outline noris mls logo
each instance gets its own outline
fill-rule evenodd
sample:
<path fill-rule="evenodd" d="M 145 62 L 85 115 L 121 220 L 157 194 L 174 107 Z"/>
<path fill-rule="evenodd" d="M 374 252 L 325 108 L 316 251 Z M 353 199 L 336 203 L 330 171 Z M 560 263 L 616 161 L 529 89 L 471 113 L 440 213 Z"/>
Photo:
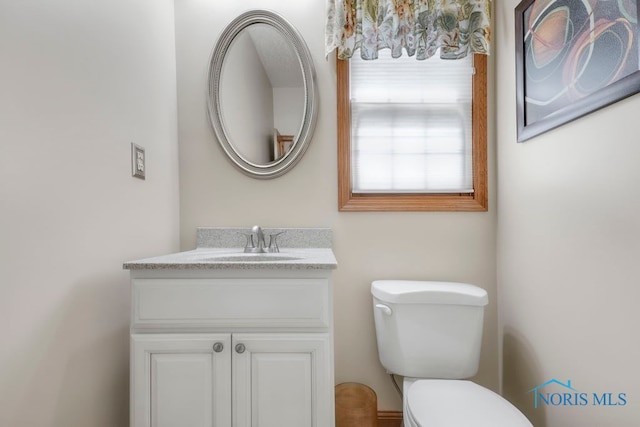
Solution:
<path fill-rule="evenodd" d="M 570 380 L 564 383 L 556 379 L 552 379 L 529 390 L 528 393 L 533 393 L 534 397 L 534 408 L 542 406 L 624 406 L 628 403 L 626 393 L 621 393 L 603 392 L 599 393 L 593 392 L 583 392 L 579 391 L 573 387 Z"/>

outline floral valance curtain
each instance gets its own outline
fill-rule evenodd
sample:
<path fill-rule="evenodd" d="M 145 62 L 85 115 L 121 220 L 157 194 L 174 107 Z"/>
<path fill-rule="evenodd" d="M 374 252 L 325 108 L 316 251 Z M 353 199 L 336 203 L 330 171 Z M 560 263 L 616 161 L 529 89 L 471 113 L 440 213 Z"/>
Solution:
<path fill-rule="evenodd" d="M 327 0 L 325 36 L 325 51 L 326 55 L 337 49 L 339 59 L 349 59 L 359 48 L 362 59 L 376 59 L 378 50 L 390 48 L 393 58 L 401 57 L 403 48 L 409 56 L 416 55 L 416 59 L 422 60 L 433 56 L 439 48 L 442 59 L 456 59 L 464 57 L 469 53 L 488 54 L 491 34 L 490 22 L 491 0 Z"/>

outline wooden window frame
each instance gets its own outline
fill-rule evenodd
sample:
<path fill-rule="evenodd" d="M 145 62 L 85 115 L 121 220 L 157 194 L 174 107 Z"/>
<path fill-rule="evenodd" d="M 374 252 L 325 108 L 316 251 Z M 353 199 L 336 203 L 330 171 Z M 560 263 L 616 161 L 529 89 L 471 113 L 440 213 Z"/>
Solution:
<path fill-rule="evenodd" d="M 472 86 L 472 143 L 473 193 L 446 193 L 428 194 L 406 193 L 400 194 L 378 193 L 362 193 L 356 194 L 352 193 L 351 170 L 351 118 L 349 80 L 349 61 L 336 59 L 337 70 L 338 154 L 338 197 L 339 211 L 488 211 L 487 160 L 487 55 L 475 54 L 473 63 L 475 70 Z"/>

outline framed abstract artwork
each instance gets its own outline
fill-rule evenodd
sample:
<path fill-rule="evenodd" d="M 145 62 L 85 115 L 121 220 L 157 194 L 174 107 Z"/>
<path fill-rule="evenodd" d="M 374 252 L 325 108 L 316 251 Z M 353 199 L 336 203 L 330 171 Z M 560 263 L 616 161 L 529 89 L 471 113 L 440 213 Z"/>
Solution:
<path fill-rule="evenodd" d="M 518 142 L 522 142 L 640 91 L 640 75 L 638 11 L 639 0 L 524 0 L 515 8 L 516 44 L 516 89 Z"/>

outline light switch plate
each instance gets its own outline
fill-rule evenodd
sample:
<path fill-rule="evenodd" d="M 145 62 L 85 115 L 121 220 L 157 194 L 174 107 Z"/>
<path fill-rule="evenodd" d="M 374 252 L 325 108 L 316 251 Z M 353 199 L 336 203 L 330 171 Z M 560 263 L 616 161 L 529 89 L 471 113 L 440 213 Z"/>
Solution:
<path fill-rule="evenodd" d="M 146 167 L 145 160 L 145 150 L 144 148 L 133 143 L 131 143 L 132 167 L 132 176 L 145 180 Z"/>

